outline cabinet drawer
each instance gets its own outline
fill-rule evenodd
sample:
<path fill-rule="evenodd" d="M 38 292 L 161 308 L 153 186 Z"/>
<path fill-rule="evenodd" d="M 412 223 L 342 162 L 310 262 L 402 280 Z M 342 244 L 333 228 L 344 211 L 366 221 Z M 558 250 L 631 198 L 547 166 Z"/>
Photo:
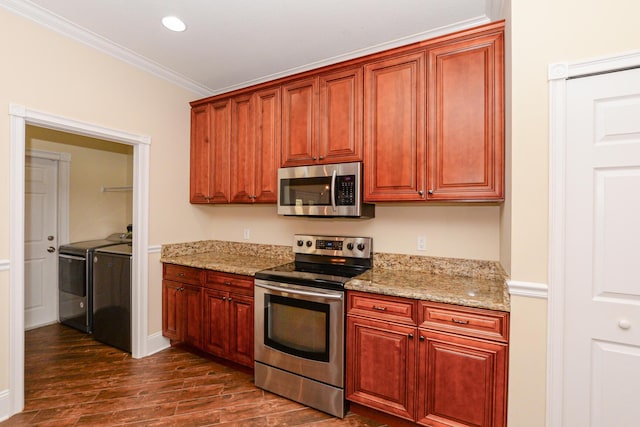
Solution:
<path fill-rule="evenodd" d="M 205 287 L 216 289 L 248 295 L 253 295 L 253 288 L 254 282 L 252 277 L 212 271 L 207 271 Z"/>
<path fill-rule="evenodd" d="M 363 293 L 351 290 L 348 294 L 348 314 L 364 316 L 384 320 L 414 325 L 417 323 L 416 306 L 417 301 L 396 297 L 375 294 Z"/>
<path fill-rule="evenodd" d="M 460 307 L 436 303 L 420 302 L 420 320 L 419 327 L 451 332 L 474 337 L 496 340 L 502 342 L 508 342 L 508 313 L 497 311 Z"/>
<path fill-rule="evenodd" d="M 192 284 L 197 285 L 201 285 L 201 274 L 202 270 L 197 268 L 184 266 L 180 265 L 170 264 L 163 264 L 164 267 L 163 272 L 163 279 L 168 280 L 184 283 Z"/>

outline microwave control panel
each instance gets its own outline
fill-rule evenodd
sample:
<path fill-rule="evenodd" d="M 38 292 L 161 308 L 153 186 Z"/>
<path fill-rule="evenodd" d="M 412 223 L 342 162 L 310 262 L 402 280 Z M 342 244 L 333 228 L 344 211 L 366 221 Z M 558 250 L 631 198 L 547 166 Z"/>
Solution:
<path fill-rule="evenodd" d="M 335 200 L 337 206 L 348 206 L 355 205 L 356 183 L 356 179 L 355 175 L 343 175 L 336 177 L 336 202 Z"/>

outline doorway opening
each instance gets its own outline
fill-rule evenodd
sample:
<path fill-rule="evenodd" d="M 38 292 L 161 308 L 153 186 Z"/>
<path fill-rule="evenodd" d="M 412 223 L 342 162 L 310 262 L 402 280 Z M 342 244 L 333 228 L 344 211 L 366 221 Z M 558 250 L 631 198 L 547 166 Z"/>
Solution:
<path fill-rule="evenodd" d="M 25 271 L 24 267 L 25 235 L 25 175 L 26 129 L 27 125 L 133 146 L 133 179 L 132 218 L 137 230 L 133 235 L 132 288 L 132 356 L 137 359 L 147 355 L 147 333 L 148 243 L 148 229 L 149 159 L 150 137 L 126 132 L 30 109 L 21 105 L 11 104 L 9 109 L 10 121 L 11 166 L 10 173 L 10 262 L 9 357 L 9 416 L 21 412 L 24 406 L 24 312 L 25 304 L 24 295 Z"/>

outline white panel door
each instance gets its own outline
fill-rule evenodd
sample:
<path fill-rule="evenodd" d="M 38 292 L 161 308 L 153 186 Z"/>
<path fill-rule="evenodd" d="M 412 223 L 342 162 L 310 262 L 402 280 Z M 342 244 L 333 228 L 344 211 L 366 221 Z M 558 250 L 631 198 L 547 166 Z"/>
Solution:
<path fill-rule="evenodd" d="M 566 216 L 565 298 L 563 426 L 621 427 L 640 425 L 640 68 L 568 80 L 567 86 Z"/>
<path fill-rule="evenodd" d="M 58 318 L 57 289 L 57 196 L 57 180 L 58 162 L 50 159 L 27 157 L 25 165 L 25 303 L 25 315 L 24 319 L 25 329 L 29 329 L 56 322 Z"/>

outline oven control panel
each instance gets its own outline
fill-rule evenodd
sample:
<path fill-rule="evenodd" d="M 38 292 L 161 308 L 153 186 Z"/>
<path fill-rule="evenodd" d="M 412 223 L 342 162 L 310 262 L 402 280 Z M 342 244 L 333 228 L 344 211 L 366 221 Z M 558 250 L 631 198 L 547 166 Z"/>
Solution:
<path fill-rule="evenodd" d="M 320 255 L 341 256 L 359 258 L 370 258 L 372 253 L 372 238 L 368 237 L 334 236 L 294 235 L 293 253 Z"/>

